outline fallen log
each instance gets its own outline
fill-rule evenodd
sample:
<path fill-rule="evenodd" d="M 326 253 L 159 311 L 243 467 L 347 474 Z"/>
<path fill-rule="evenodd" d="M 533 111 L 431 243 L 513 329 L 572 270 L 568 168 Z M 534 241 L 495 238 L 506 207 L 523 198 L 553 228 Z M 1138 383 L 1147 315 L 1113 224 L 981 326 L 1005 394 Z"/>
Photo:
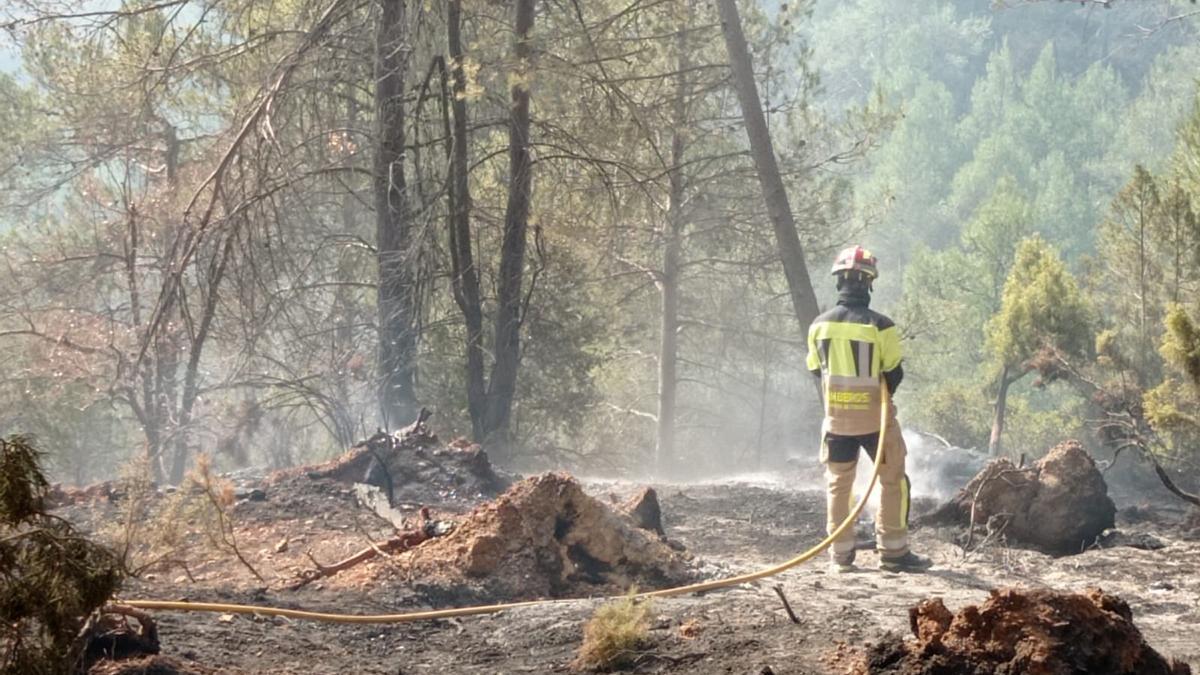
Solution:
<path fill-rule="evenodd" d="M 328 578 L 382 555 L 389 555 L 406 551 L 428 540 L 446 533 L 442 523 L 431 519 L 428 507 L 422 507 L 418 526 L 379 543 L 372 543 L 363 549 L 344 559 L 330 565 L 325 565 L 316 560 L 309 550 L 306 555 L 316 568 L 300 572 L 298 576 L 287 588 L 294 591 L 320 579 Z"/>
<path fill-rule="evenodd" d="M 296 467 L 275 472 L 267 481 L 272 483 L 297 476 L 306 476 L 311 479 L 330 479 L 346 483 L 367 482 L 379 484 L 368 477 L 386 468 L 397 453 L 402 450 L 412 451 L 439 446 L 438 438 L 425 423 L 433 414 L 423 408 L 417 419 L 410 425 L 391 434 L 381 429 L 372 436 L 354 445 L 339 457 L 321 464 Z M 388 475 L 389 482 L 398 476 Z"/>

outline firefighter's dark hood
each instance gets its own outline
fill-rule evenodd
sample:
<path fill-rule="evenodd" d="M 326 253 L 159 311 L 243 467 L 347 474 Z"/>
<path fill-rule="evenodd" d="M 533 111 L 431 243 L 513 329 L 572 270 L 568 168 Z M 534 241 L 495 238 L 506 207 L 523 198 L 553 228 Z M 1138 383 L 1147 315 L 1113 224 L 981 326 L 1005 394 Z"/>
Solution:
<path fill-rule="evenodd" d="M 838 290 L 838 299 L 837 304 L 855 307 L 868 307 L 870 303 L 871 297 L 869 287 L 856 284 L 848 284 Z"/>

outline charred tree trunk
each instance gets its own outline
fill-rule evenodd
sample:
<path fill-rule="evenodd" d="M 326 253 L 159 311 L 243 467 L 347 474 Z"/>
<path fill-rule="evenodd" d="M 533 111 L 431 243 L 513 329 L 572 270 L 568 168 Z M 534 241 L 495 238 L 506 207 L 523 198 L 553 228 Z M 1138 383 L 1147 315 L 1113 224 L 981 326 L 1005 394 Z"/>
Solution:
<path fill-rule="evenodd" d="M 407 43 L 405 0 L 381 0 L 382 12 L 376 37 L 375 70 L 376 144 L 374 186 L 378 269 L 378 369 L 379 402 L 384 425 L 391 426 L 402 424 L 413 417 L 417 409 L 415 390 L 415 365 L 417 315 L 415 285 L 413 277 L 411 227 L 408 218 L 404 147 L 405 137 L 404 84 L 410 48 Z"/>
<path fill-rule="evenodd" d="M 179 298 L 179 290 L 173 287 L 163 300 L 162 327 L 156 331 L 144 321 L 142 280 L 137 272 L 138 258 L 148 253 L 143 242 L 139 215 L 133 203 L 127 203 L 129 230 L 125 263 L 132 322 L 140 338 L 149 342 L 145 358 L 134 362 L 136 383 L 130 388 L 129 402 L 146 438 L 146 460 L 156 479 L 164 482 L 169 479 L 170 471 L 167 449 L 173 436 L 178 430 L 171 426 L 177 421 L 177 373 L 179 362 L 179 340 L 181 321 L 175 314 Z M 166 188 L 176 190 L 180 145 L 175 128 L 164 122 L 163 140 L 165 145 L 164 157 Z M 159 272 L 166 278 L 169 267 L 165 260 L 159 259 Z M 140 386 L 141 400 L 139 404 L 133 388 Z"/>
<path fill-rule="evenodd" d="M 989 443 L 989 452 L 992 457 L 999 456 L 1002 451 L 1002 436 L 1006 420 L 1007 398 L 1008 389 L 1013 381 L 1010 377 L 1010 368 L 1005 366 L 1000 376 Z"/>
<path fill-rule="evenodd" d="M 736 89 L 746 128 L 751 151 L 775 234 L 777 248 L 787 281 L 794 312 L 804 332 L 818 314 L 818 306 L 806 265 L 804 254 L 761 106 L 750 57 L 735 0 L 716 0 Z"/>
<path fill-rule="evenodd" d="M 529 146 L 530 116 L 529 64 L 531 56 L 529 37 L 534 21 L 535 0 L 515 0 L 514 54 L 518 69 L 511 91 L 511 113 L 509 129 L 509 185 L 499 273 L 493 350 L 495 361 L 488 386 L 487 403 L 483 427 L 484 437 L 498 441 L 501 447 L 507 444 L 513 399 L 515 392 L 520 356 L 520 331 L 522 320 L 522 293 L 526 243 L 532 188 L 532 159 Z"/>
<path fill-rule="evenodd" d="M 453 92 L 450 97 L 453 116 L 452 146 L 450 159 L 449 212 L 449 246 L 451 258 L 451 282 L 455 299 L 463 315 L 466 331 L 465 342 L 468 410 L 470 414 L 474 440 L 482 442 L 485 435 L 484 423 L 487 401 L 485 382 L 483 340 L 483 316 L 478 272 L 473 259 L 470 219 L 471 201 L 469 186 L 469 141 L 466 96 L 466 77 L 463 68 L 464 57 L 461 38 L 462 0 L 450 0 L 447 13 L 448 51 L 451 61 Z"/>

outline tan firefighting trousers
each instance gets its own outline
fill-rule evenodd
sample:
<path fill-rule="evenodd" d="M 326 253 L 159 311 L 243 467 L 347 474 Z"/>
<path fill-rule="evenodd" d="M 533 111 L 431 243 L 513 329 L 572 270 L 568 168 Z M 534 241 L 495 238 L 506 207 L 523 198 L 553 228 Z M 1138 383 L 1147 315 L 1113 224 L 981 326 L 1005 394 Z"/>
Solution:
<path fill-rule="evenodd" d="M 899 425 L 894 416 L 889 421 L 884 441 L 884 462 L 880 471 L 879 480 L 881 492 L 880 507 L 876 516 L 876 545 L 882 556 L 891 557 L 904 555 L 908 550 L 908 513 L 910 501 L 910 487 L 905 472 L 907 450 Z M 831 533 L 849 515 L 857 464 L 856 460 L 842 462 L 826 461 L 827 507 L 827 533 Z M 855 528 L 848 528 L 830 549 L 834 560 L 847 557 L 855 547 Z M 869 453 L 873 458 L 876 447 L 870 446 Z M 822 459 L 828 456 L 823 448 Z"/>

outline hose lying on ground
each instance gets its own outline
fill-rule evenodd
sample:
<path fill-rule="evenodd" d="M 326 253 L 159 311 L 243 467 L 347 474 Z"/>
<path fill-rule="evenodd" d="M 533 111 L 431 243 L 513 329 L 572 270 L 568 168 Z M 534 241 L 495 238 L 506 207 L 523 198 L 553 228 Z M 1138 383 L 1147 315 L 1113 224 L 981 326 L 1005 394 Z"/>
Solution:
<path fill-rule="evenodd" d="M 248 614 L 327 622 L 357 624 L 377 624 L 400 623 L 498 613 L 510 609 L 548 604 L 570 602 L 573 598 L 536 600 L 378 615 L 361 615 L 330 613 L 262 606 L 220 603 L 148 600 L 124 600 L 122 604 L 140 609 L 171 611 L 216 612 L 231 614 Z M 884 448 L 889 418 L 890 398 L 886 385 L 881 382 L 881 423 L 873 471 L 867 488 L 850 513 L 826 538 L 808 550 L 785 562 L 750 573 L 671 588 L 637 593 L 634 598 L 668 597 L 715 590 L 755 581 L 776 575 L 807 562 L 823 552 L 848 529 L 854 526 L 876 483 L 884 460 Z"/>

